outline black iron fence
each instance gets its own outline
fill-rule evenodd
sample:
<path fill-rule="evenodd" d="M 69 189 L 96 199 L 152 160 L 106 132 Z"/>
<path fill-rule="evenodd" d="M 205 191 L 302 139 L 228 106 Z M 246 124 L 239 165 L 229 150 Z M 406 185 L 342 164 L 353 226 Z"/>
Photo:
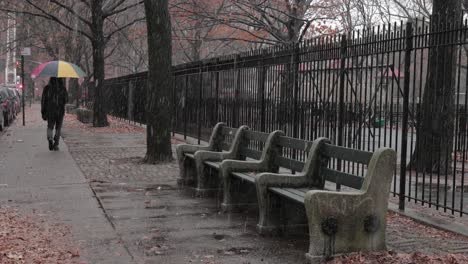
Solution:
<path fill-rule="evenodd" d="M 464 194 L 466 190 L 467 130 L 467 104 L 466 89 L 468 82 L 468 39 L 466 21 L 446 23 L 437 17 L 437 23 L 421 20 L 406 24 L 400 23 L 354 32 L 348 35 L 322 37 L 294 45 L 273 47 L 240 54 L 175 66 L 173 131 L 202 140 L 207 139 L 214 124 L 222 120 L 231 126 L 248 125 L 251 129 L 269 132 L 280 128 L 289 136 L 309 140 L 319 137 L 327 137 L 337 144 L 358 149 L 373 151 L 382 146 L 394 148 L 398 154 L 398 163 L 392 189 L 393 195 L 399 195 L 401 209 L 407 200 L 462 215 L 468 212 Z M 431 101 L 436 105 L 452 105 L 443 117 L 452 121 L 445 131 L 450 141 L 441 141 L 433 135 L 432 139 L 451 151 L 434 153 L 429 162 L 436 164 L 444 159 L 449 168 L 427 169 L 411 169 L 411 161 L 420 158 L 415 151 L 418 147 L 424 150 L 424 144 L 416 145 L 418 135 L 423 132 L 423 119 L 429 115 L 439 118 L 434 112 L 422 110 L 426 89 L 433 89 L 428 76 L 444 70 L 441 78 L 450 74 L 451 83 L 446 88 L 438 89 Z M 145 124 L 145 113 L 144 108 L 147 77 L 146 73 L 105 80 L 108 99 L 108 109 L 110 114 Z M 453 57 L 437 56 L 437 52 L 448 52 Z M 343 164 L 345 170 L 355 170 L 354 166 Z M 448 59 L 454 67 L 446 69 Z M 444 131 L 435 127 L 435 131 Z"/>

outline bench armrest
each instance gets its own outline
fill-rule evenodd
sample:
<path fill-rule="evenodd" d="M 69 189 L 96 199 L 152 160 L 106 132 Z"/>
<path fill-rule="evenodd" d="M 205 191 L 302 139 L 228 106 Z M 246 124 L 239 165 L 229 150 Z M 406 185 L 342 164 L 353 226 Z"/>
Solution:
<path fill-rule="evenodd" d="M 256 160 L 250 161 L 245 161 L 235 160 L 225 159 L 220 165 L 220 171 L 239 172 L 254 172 L 263 170 L 265 168 L 264 164 L 260 161 Z"/>
<path fill-rule="evenodd" d="M 194 158 L 197 161 L 203 162 L 206 161 L 220 161 L 231 158 L 232 154 L 233 153 L 225 152 L 218 152 L 202 150 L 200 150 L 196 152 L 195 151 Z"/>
<path fill-rule="evenodd" d="M 302 173 L 296 174 L 297 175 L 289 174 L 266 173 L 262 173 L 258 175 L 255 183 L 256 185 L 257 196 L 259 208 L 259 221 L 257 227 L 260 233 L 269 232 L 274 229 L 279 225 L 279 218 L 277 210 L 278 210 L 278 207 L 274 206 L 272 202 L 272 193 L 268 191 L 268 187 L 283 187 L 296 188 L 307 187 L 308 184 L 306 176 Z"/>
<path fill-rule="evenodd" d="M 201 150 L 209 151 L 211 150 L 210 146 L 193 145 L 189 144 L 180 144 L 176 145 L 176 152 L 181 154 L 190 153 L 194 153 Z"/>
<path fill-rule="evenodd" d="M 313 258 L 324 254 L 330 256 L 335 254 L 339 254 L 357 251 L 381 250 L 385 248 L 385 239 L 386 215 L 388 203 L 381 204 L 377 198 L 362 191 L 350 193 L 351 192 L 339 192 L 329 191 L 313 190 L 306 193 L 304 203 L 307 215 L 309 227 L 310 244 L 308 257 Z M 327 247 L 324 253 L 324 247 L 331 240 L 335 241 L 333 247 Z"/>
<path fill-rule="evenodd" d="M 303 173 L 293 174 L 268 173 L 267 173 L 262 173 L 257 176 L 256 183 L 258 187 L 256 188 L 267 187 L 280 187 L 299 188 L 308 186 L 307 178 Z"/>

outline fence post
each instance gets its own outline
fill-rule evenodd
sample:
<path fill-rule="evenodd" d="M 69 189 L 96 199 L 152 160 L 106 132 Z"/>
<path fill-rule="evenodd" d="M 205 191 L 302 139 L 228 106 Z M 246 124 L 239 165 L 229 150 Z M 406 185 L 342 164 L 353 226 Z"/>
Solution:
<path fill-rule="evenodd" d="M 405 204 L 406 182 L 406 170 L 407 150 L 408 128 L 409 104 L 409 95 L 410 77 L 411 55 L 413 47 L 413 27 L 411 22 L 407 22 L 406 25 L 405 60 L 404 65 L 404 83 L 403 106 L 402 129 L 401 156 L 400 159 L 400 179 L 399 202 L 399 210 L 405 210 Z"/>
<path fill-rule="evenodd" d="M 240 55 L 238 53 L 235 57 L 234 63 L 235 79 L 235 90 L 234 94 L 233 121 L 233 126 L 235 127 L 239 127 L 239 109 L 240 111 L 239 103 L 240 83 L 240 72 L 238 64 L 239 64 Z"/>
<path fill-rule="evenodd" d="M 134 94 L 134 81 L 133 83 L 130 79 L 128 87 L 129 90 L 128 95 L 128 105 L 127 114 L 127 118 L 129 121 L 134 119 L 134 104 L 133 100 Z"/>
<path fill-rule="evenodd" d="M 344 142 L 343 143 L 345 121 L 344 119 L 345 107 L 344 100 L 345 86 L 346 68 L 347 38 L 346 34 L 341 36 L 340 55 L 340 75 L 338 101 L 339 99 L 338 106 L 338 125 L 337 146 L 343 146 Z M 337 159 L 337 169 L 340 170 L 342 169 L 342 161 Z M 341 185 L 336 183 L 336 189 L 339 190 L 341 189 Z"/>
<path fill-rule="evenodd" d="M 218 121 L 219 123 L 219 90 L 220 74 L 219 69 L 220 59 L 218 58 L 216 59 L 215 78 L 215 120 L 215 124 L 212 125 L 215 125 Z"/>
<path fill-rule="evenodd" d="M 188 139 L 187 138 L 187 124 L 188 120 L 187 113 L 187 105 L 188 87 L 189 76 L 186 72 L 185 75 L 185 79 L 184 96 L 183 106 L 184 116 L 184 140 Z"/>
<path fill-rule="evenodd" d="M 298 125 L 299 127 L 298 120 L 298 115 L 299 111 L 298 107 L 299 103 L 299 53 L 299 43 L 294 43 L 293 46 L 292 62 L 293 72 L 293 83 L 294 87 L 293 100 L 293 136 L 294 138 L 298 138 Z M 293 158 L 295 158 L 295 151 L 293 154 Z"/>
<path fill-rule="evenodd" d="M 265 54 L 262 50 L 261 54 L 262 58 L 258 60 L 257 64 L 258 70 L 258 92 L 257 97 L 260 101 L 260 130 L 263 132 L 267 131 L 266 130 L 265 109 L 265 89 L 266 69 L 264 60 L 265 56 Z"/>
<path fill-rule="evenodd" d="M 202 104 L 202 99 L 203 79 L 203 62 L 201 62 L 199 66 L 199 88 L 198 107 L 197 105 L 198 111 L 198 119 L 197 117 L 198 129 L 197 134 L 198 140 L 198 144 L 202 143 L 201 142 L 201 133 L 202 113 L 202 108 L 201 110 Z"/>
<path fill-rule="evenodd" d="M 177 97 L 176 99 L 177 95 L 176 77 L 173 71 L 172 75 L 172 79 L 173 85 L 172 84 L 173 89 L 172 94 L 173 108 L 171 116 L 172 116 L 172 136 L 174 137 L 177 124 Z"/>
<path fill-rule="evenodd" d="M 343 146 L 344 119 L 344 115 L 345 111 L 344 107 L 344 94 L 346 70 L 346 59 L 347 39 L 347 35 L 342 35 L 341 39 L 340 52 L 340 77 L 339 86 L 338 119 L 338 131 L 337 146 Z M 338 165 L 341 166 L 340 162 L 338 162 Z"/>

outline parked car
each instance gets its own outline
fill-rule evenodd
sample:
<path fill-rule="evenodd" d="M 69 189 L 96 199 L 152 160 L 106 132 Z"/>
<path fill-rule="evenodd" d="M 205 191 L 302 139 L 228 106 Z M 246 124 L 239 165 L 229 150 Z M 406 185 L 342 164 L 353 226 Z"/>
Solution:
<path fill-rule="evenodd" d="M 9 88 L 10 94 L 13 94 L 15 102 L 15 114 L 17 114 L 21 112 L 21 107 L 22 107 L 20 94 L 19 93 L 17 89 L 13 88 Z"/>
<path fill-rule="evenodd" d="M 14 108 L 14 103 L 13 98 L 10 97 L 10 93 L 8 92 L 8 88 L 4 87 L 0 87 L 0 105 L 1 103 L 3 112 L 4 126 L 8 126 L 13 122 L 15 109 Z"/>

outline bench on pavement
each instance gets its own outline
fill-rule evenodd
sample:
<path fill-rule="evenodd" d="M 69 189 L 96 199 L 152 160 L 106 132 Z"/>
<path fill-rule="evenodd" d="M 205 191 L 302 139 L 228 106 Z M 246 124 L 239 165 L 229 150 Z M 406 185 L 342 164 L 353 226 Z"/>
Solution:
<path fill-rule="evenodd" d="M 86 124 L 87 123 L 93 123 L 93 111 L 85 108 L 78 108 L 76 111 L 77 116 L 77 120 L 81 122 Z"/>
<path fill-rule="evenodd" d="M 250 206 L 257 203 L 257 194 L 256 190 L 252 196 L 256 199 L 243 200 L 235 196 L 245 196 L 245 190 L 246 186 L 245 183 L 241 192 L 237 186 L 233 187 L 231 186 L 233 182 L 243 181 L 254 186 L 258 176 L 260 173 L 269 172 L 277 172 L 280 168 L 283 170 L 297 171 L 302 169 L 300 161 L 288 158 L 286 157 L 292 153 L 299 154 L 296 152 L 304 151 L 310 148 L 312 142 L 288 137 L 284 136 L 281 131 L 274 131 L 266 141 L 266 146 L 262 154 L 257 150 L 256 157 L 257 161 L 248 162 L 244 161 L 231 161 L 227 160 L 222 162 L 222 168 L 220 171 L 220 176 L 223 180 L 223 197 L 222 206 L 224 211 L 228 211 L 235 208 L 238 209 L 244 206 Z M 254 150 L 249 150 L 254 152 Z"/>
<path fill-rule="evenodd" d="M 225 123 L 220 122 L 215 125 L 209 140 L 208 145 L 204 146 L 200 145 L 184 144 L 180 144 L 176 146 L 177 161 L 178 159 L 180 173 L 178 183 L 184 185 L 194 185 L 194 187 L 198 187 L 198 177 L 196 171 L 195 152 L 202 151 L 206 153 L 198 156 L 198 160 L 200 160 L 204 157 L 208 160 L 217 160 L 217 158 L 223 159 L 225 157 L 231 157 L 236 149 L 231 150 L 231 148 L 239 145 L 241 137 L 240 136 L 247 127 L 242 127 L 239 129 L 227 127 Z M 233 142 L 228 141 L 235 135 Z"/>
<path fill-rule="evenodd" d="M 246 160 L 224 160 L 220 163 L 210 163 L 208 164 L 219 171 L 219 177 L 222 182 L 223 196 L 221 206 L 223 211 L 231 211 L 236 208 L 237 209 L 243 206 L 247 206 L 256 205 L 257 200 L 255 186 L 255 173 L 266 172 L 278 172 L 279 167 L 276 163 L 277 158 L 281 152 L 281 148 L 278 144 L 278 138 L 283 135 L 282 131 L 276 130 L 269 134 L 255 131 L 246 131 L 245 136 L 247 144 L 244 143 L 240 148 L 240 155 Z M 262 151 L 255 147 L 259 142 L 262 146 Z M 232 180 L 237 180 L 234 185 Z"/>
<path fill-rule="evenodd" d="M 281 216 L 287 208 L 282 208 L 285 201 L 300 205 L 305 208 L 310 240 L 309 249 L 305 256 L 312 262 L 334 255 L 358 251 L 371 251 L 385 249 L 385 241 L 386 215 L 391 182 L 396 160 L 396 155 L 394 150 L 387 148 L 381 148 L 373 153 L 331 145 L 326 138 L 319 138 L 312 143 L 295 139 L 283 139 L 284 143 L 289 140 L 289 146 L 297 149 L 310 150 L 305 164 L 297 160 L 281 157 L 278 161 L 281 166 L 288 166 L 302 172 L 294 174 L 262 173 L 258 176 L 256 183 L 259 208 L 259 222 L 256 229 L 261 233 L 266 234 L 282 228 L 285 221 Z M 331 168 L 331 159 L 335 159 L 335 165 L 344 161 L 366 167 L 365 176 L 362 177 Z M 325 190 L 325 181 L 339 184 L 354 191 L 331 191 Z"/>
<path fill-rule="evenodd" d="M 249 131 L 247 126 L 242 126 L 236 129 L 234 128 L 222 127 L 222 133 L 226 139 L 228 135 L 235 134 L 230 144 L 225 139 L 221 146 L 223 151 L 219 152 L 215 151 L 201 150 L 196 151 L 193 156 L 189 154 L 195 160 L 196 174 L 196 187 L 195 191 L 197 196 L 204 196 L 209 195 L 219 190 L 219 182 L 217 174 L 213 176 L 207 169 L 212 170 L 212 168 L 217 168 L 216 163 L 228 159 L 236 159 L 238 160 L 246 158 L 242 155 L 241 148 L 247 143 L 245 134 Z"/>

